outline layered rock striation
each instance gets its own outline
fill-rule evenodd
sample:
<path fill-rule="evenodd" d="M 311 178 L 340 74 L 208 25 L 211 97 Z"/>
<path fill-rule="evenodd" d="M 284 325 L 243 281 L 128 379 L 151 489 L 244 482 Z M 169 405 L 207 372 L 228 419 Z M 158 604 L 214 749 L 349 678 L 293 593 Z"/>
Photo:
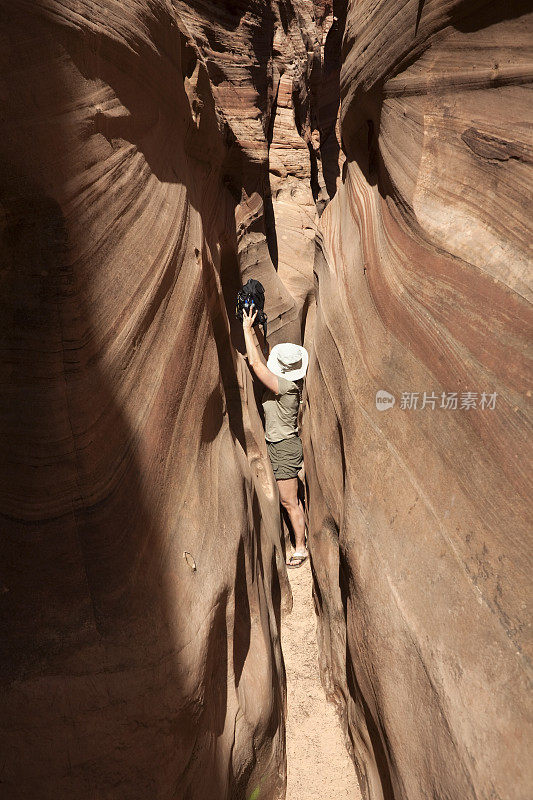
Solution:
<path fill-rule="evenodd" d="M 318 307 L 304 427 L 311 537 L 324 682 L 343 714 L 365 798 L 527 798 L 532 783 L 526 743 L 531 740 L 531 637 L 529 627 L 531 558 L 531 365 L 528 352 L 532 323 L 529 248 L 531 209 L 531 21 L 524 3 L 392 2 L 349 2 L 343 48 L 340 131 L 347 159 L 338 192 L 321 217 L 319 247 L 315 264 Z M 381 389 L 395 398 L 395 405 L 378 403 Z"/>
<path fill-rule="evenodd" d="M 303 341 L 311 350 L 304 424 L 309 529 L 324 685 L 339 709 L 366 800 L 527 797 L 531 638 L 527 624 L 530 542 L 528 335 L 531 329 L 528 238 L 531 212 L 530 21 L 525 3 L 494 4 L 472 0 L 184 2 L 180 0 L 18 0 L 0 9 L 2 121 L 0 176 L 2 458 L 0 483 L 2 643 L 0 720 L 2 797 L 127 799 L 283 798 L 285 783 L 285 680 L 279 633 L 281 607 L 290 608 L 276 491 L 234 307 L 236 291 L 251 276 L 266 287 L 270 342 Z M 388 406 L 375 400 L 381 389 L 390 395 Z"/>
<path fill-rule="evenodd" d="M 3 659 L 1 669 L 2 796 L 14 798 L 163 798 L 282 797 L 285 783 L 284 671 L 279 639 L 280 603 L 290 603 L 281 549 L 278 501 L 248 369 L 240 353 L 242 334 L 233 318 L 236 291 L 251 273 L 266 284 L 272 334 L 292 322 L 298 329 L 303 312 L 276 273 L 270 254 L 265 210 L 270 194 L 268 155 L 274 99 L 282 72 L 290 63 L 295 82 L 312 66 L 313 44 L 302 38 L 306 25 L 283 24 L 276 3 L 97 2 L 46 0 L 35 3 L 15 2 L 1 10 L 3 120 L 1 141 L 2 311 L 2 562 L 1 583 Z"/>

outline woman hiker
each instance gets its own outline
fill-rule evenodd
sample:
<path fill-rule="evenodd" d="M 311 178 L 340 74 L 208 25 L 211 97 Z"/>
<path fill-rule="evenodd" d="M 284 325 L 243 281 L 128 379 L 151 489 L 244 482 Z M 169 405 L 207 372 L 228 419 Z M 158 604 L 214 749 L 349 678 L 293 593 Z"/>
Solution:
<path fill-rule="evenodd" d="M 305 541 L 305 523 L 303 509 L 298 497 L 298 473 L 303 463 L 303 451 L 297 425 L 300 397 L 300 391 L 295 382 L 305 377 L 308 364 L 308 354 L 304 347 L 290 343 L 275 344 L 265 364 L 255 343 L 252 328 L 257 313 L 252 308 L 243 314 L 243 329 L 249 365 L 266 388 L 262 402 L 265 419 L 265 436 L 269 455 L 277 483 L 281 503 L 288 513 L 295 534 L 295 552 L 287 561 L 287 566 L 293 568 L 301 566 L 308 557 Z"/>

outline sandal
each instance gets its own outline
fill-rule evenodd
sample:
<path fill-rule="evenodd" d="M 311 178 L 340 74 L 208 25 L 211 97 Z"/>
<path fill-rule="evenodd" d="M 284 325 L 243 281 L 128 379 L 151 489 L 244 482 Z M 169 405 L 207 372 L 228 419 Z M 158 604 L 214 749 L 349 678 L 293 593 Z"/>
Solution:
<path fill-rule="evenodd" d="M 290 557 L 286 564 L 287 568 L 297 568 L 301 566 L 308 558 L 308 554 L 293 553 Z"/>

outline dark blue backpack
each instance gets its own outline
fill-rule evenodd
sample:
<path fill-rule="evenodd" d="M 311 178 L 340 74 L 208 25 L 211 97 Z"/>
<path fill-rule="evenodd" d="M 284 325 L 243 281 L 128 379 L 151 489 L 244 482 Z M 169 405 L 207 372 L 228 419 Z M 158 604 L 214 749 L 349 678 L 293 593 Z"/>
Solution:
<path fill-rule="evenodd" d="M 249 309 L 253 304 L 254 310 L 258 312 L 253 326 L 262 325 L 265 340 L 267 336 L 267 316 L 264 310 L 264 303 L 265 297 L 263 285 L 258 281 L 254 279 L 249 279 L 245 285 L 240 289 L 237 296 L 236 313 L 236 318 L 242 323 L 244 311 Z"/>

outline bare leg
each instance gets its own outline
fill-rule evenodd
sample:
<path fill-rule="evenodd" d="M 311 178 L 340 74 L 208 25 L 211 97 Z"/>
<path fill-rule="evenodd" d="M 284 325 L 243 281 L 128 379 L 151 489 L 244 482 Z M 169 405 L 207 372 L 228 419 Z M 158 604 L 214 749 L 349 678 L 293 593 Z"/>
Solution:
<path fill-rule="evenodd" d="M 305 545 L 305 520 L 302 505 L 298 498 L 298 480 L 296 477 L 285 480 L 277 480 L 277 483 L 280 496 L 280 502 L 287 511 L 294 531 L 295 539 L 295 552 L 306 555 L 307 551 Z"/>

